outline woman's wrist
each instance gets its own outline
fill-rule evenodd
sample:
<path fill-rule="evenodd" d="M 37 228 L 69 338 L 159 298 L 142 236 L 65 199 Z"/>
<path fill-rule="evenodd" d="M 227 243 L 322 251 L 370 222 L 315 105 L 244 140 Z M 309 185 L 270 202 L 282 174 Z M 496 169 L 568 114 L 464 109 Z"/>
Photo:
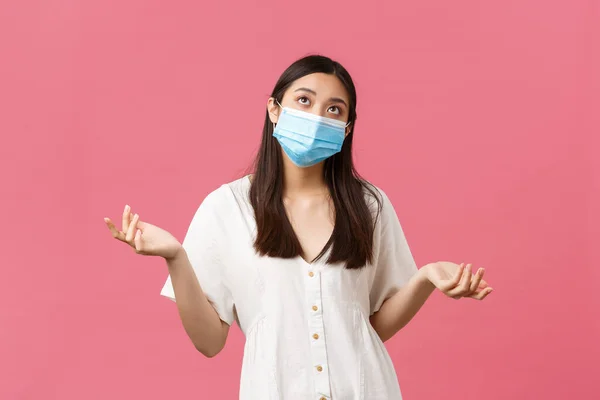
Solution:
<path fill-rule="evenodd" d="M 418 272 L 419 275 L 418 278 L 422 284 L 427 286 L 431 288 L 430 289 L 434 290 L 435 286 L 432 282 L 430 278 L 432 269 L 435 268 L 435 263 L 429 263 L 420 268 Z"/>
<path fill-rule="evenodd" d="M 186 253 L 184 247 L 180 245 L 177 249 L 177 250 L 167 257 L 164 257 L 168 264 L 169 263 L 175 263 L 186 256 Z"/>

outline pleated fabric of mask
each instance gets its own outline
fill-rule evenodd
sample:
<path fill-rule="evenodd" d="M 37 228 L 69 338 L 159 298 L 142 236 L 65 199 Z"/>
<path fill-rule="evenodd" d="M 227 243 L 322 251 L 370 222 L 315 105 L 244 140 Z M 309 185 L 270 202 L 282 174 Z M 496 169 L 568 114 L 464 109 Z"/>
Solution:
<path fill-rule="evenodd" d="M 282 107 L 273 135 L 278 141 L 287 155 L 294 164 L 300 167 L 308 167 L 316 164 L 332 156 L 341 150 L 345 137 L 345 128 L 349 125 L 341 121 L 286 107 Z"/>

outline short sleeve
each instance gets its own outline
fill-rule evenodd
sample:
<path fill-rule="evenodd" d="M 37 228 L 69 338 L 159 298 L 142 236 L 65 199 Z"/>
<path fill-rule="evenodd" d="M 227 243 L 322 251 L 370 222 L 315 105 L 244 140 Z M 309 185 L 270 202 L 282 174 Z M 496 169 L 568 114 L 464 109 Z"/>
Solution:
<path fill-rule="evenodd" d="M 231 325 L 234 319 L 234 307 L 232 295 L 225 282 L 224 249 L 226 245 L 225 221 L 222 219 L 224 203 L 219 189 L 207 196 L 195 213 L 188 228 L 186 235 L 182 243 L 201 287 L 204 293 L 223 321 Z M 160 293 L 161 295 L 176 301 L 170 275 L 169 275 Z"/>
<path fill-rule="evenodd" d="M 376 222 L 374 241 L 374 275 L 370 290 L 370 314 L 377 312 L 386 299 L 394 295 L 401 287 L 405 285 L 418 270 L 394 208 L 387 196 L 382 190 L 378 189 L 381 202 L 381 212 Z"/>

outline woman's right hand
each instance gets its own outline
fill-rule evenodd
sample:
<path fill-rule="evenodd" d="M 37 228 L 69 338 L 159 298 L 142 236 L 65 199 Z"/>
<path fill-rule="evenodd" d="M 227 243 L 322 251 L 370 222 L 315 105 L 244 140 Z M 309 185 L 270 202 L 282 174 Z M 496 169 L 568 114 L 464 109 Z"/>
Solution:
<path fill-rule="evenodd" d="M 158 227 L 145 222 L 140 221 L 138 214 L 132 215 L 130 207 L 126 204 L 122 218 L 122 230 L 118 230 L 109 218 L 104 218 L 104 220 L 115 239 L 127 243 L 134 249 L 137 254 L 147 255 L 160 256 L 168 260 L 173 258 L 182 250 L 182 246 L 176 238 L 168 232 Z"/>

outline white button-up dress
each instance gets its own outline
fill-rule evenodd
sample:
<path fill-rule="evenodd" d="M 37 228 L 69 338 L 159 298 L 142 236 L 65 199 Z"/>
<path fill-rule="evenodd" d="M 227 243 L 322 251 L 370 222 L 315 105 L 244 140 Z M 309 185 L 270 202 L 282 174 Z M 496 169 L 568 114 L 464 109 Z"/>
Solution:
<path fill-rule="evenodd" d="M 308 399 L 371 400 L 388 400 L 401 399 L 401 393 L 393 365 L 384 345 L 369 322 L 369 316 L 378 310 L 384 301 L 391 296 L 415 274 L 417 269 L 396 214 L 385 193 L 380 190 L 383 207 L 375 228 L 373 265 L 357 270 L 349 270 L 340 265 L 326 265 L 327 254 L 319 261 L 309 264 L 300 257 L 289 259 L 261 257 L 252 249 L 256 228 L 253 211 L 249 201 L 250 179 L 245 177 L 220 187 L 210 193 L 200 205 L 191 222 L 183 243 L 201 287 L 222 320 L 229 324 L 236 321 L 246 337 L 240 385 L 240 399 L 304 400 Z M 168 276 L 161 294 L 175 301 L 171 280 Z"/>

